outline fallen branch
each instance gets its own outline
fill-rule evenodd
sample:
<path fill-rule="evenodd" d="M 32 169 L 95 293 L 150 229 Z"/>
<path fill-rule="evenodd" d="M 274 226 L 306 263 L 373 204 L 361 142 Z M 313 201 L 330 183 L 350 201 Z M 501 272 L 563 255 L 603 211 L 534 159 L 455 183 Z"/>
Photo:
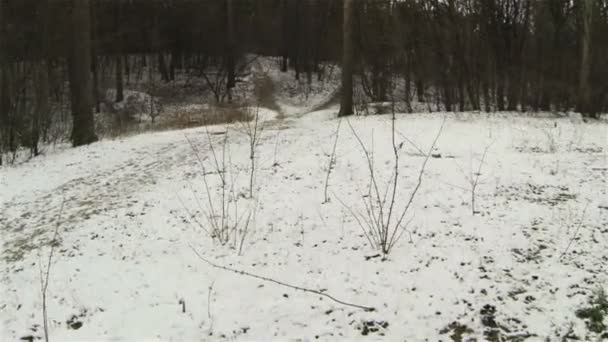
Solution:
<path fill-rule="evenodd" d="M 244 275 L 264 281 L 273 283 L 296 290 L 300 290 L 301 291 L 318 295 L 325 297 L 335 302 L 343 305 L 352 307 L 364 310 L 369 312 L 377 310 L 373 307 L 368 307 L 346 302 L 338 299 L 326 293 L 319 291 L 285 283 L 281 281 L 276 280 L 262 276 L 254 274 L 241 270 L 234 269 L 229 267 L 217 264 L 205 258 L 190 244 L 187 245 L 193 250 L 197 257 L 209 265 L 215 268 L 220 269 L 240 275 Z"/>

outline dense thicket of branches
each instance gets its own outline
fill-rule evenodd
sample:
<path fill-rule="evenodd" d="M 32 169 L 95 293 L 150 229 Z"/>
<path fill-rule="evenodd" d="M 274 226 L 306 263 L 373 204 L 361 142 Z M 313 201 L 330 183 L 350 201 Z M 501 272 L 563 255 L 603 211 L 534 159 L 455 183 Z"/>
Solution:
<path fill-rule="evenodd" d="M 578 110 L 588 115 L 608 111 L 608 0 L 354 0 L 353 34 L 355 79 L 369 101 L 399 100 L 409 105 L 415 100 L 429 103 L 446 110 Z M 98 105 L 100 75 L 111 69 L 117 90 L 116 101 L 122 100 L 123 79 L 150 65 L 162 81 L 171 82 L 178 72 L 207 78 L 218 102 L 229 98 L 247 54 L 275 56 L 282 60 L 282 71 L 292 70 L 296 78 L 322 76 L 324 64 L 341 62 L 343 34 L 343 0 L 89 0 L 92 91 Z M 28 145 L 35 154 L 40 139 L 47 139 L 50 119 L 65 108 L 70 59 L 74 52 L 74 23 L 83 23 L 87 20 L 73 20 L 74 0 L 0 0 L 0 147 L 5 151 Z M 214 80 L 209 80 L 208 70 L 213 70 Z"/>

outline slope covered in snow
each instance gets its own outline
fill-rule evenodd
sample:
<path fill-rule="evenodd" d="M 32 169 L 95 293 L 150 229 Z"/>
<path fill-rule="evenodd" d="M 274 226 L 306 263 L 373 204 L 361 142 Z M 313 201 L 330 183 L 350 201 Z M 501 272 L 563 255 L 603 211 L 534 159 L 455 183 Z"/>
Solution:
<path fill-rule="evenodd" d="M 242 124 L 146 134 L 57 152 L 14 167 L 0 169 L 2 260 L 0 311 L 0 340 L 11 341 L 27 336 L 42 337 L 40 267 L 45 268 L 56 223 L 59 222 L 59 242 L 52 261 L 47 302 L 50 335 L 54 341 L 102 340 L 107 341 L 158 340 L 166 341 L 233 340 L 324 340 L 374 338 L 415 341 L 470 336 L 488 340 L 529 336 L 532 340 L 557 339 L 567 335 L 584 339 L 597 337 L 576 314 L 608 280 L 608 209 L 606 201 L 608 164 L 607 125 L 598 123 L 573 123 L 566 119 L 532 118 L 518 115 L 442 114 L 398 115 L 396 123 L 400 160 L 396 205 L 401 211 L 415 186 L 424 157 L 445 117 L 445 125 L 423 175 L 423 182 L 404 221 L 409 223 L 401 239 L 385 260 L 371 247 L 352 213 L 364 215 L 369 183 L 368 165 L 354 132 L 372 153 L 377 181 L 384 190 L 393 172 L 390 116 L 354 117 L 342 122 L 328 188 L 330 202 L 325 202 L 324 191 L 338 120 L 333 109 L 282 121 L 267 115 L 256 150 L 253 198 L 249 198 L 250 176 L 250 146 Z M 214 263 L 325 293 L 347 302 L 376 308 L 371 312 L 337 303 L 328 298 L 214 268 L 198 258 L 193 250 Z M 222 218 L 239 223 L 236 234 L 223 245 L 210 236 L 214 220 L 223 206 L 230 209 Z M 472 210 L 471 179 L 479 179 Z"/>

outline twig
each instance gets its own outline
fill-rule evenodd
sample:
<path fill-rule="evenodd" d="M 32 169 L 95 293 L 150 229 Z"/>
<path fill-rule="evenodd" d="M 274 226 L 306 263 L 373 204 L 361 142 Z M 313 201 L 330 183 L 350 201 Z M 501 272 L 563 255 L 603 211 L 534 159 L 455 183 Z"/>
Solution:
<path fill-rule="evenodd" d="M 237 274 L 244 275 L 264 281 L 273 283 L 296 290 L 300 290 L 301 291 L 318 295 L 325 297 L 337 303 L 347 306 L 353 307 L 364 310 L 370 312 L 375 311 L 375 307 L 368 307 L 346 302 L 338 299 L 326 293 L 319 291 L 285 283 L 281 281 L 276 280 L 244 271 L 231 268 L 221 265 L 215 263 L 205 258 L 190 244 L 188 245 L 197 256 L 201 260 L 211 266 L 215 268 L 220 269 Z"/>
<path fill-rule="evenodd" d="M 242 254 L 245 239 L 248 235 L 251 222 L 255 223 L 255 214 L 258 199 L 248 211 L 240 212 L 238 197 L 235 191 L 235 174 L 233 170 L 232 157 L 229 141 L 229 128 L 227 124 L 224 135 L 217 152 L 210 131 L 206 128 L 206 133 L 211 154 L 211 166 L 218 175 L 220 183 L 218 203 L 214 204 L 213 193 L 205 163 L 194 143 L 186 134 L 185 137 L 193 151 L 203 172 L 202 176 L 206 194 L 208 210 L 203 208 L 191 185 L 190 188 L 199 207 L 208 222 L 210 229 L 206 229 L 203 225 L 186 206 L 179 195 L 177 196 L 183 207 L 200 228 L 210 235 L 212 239 L 216 239 L 221 245 L 231 244 L 238 254 Z M 257 144 L 257 127 L 256 129 L 254 146 Z"/>
<path fill-rule="evenodd" d="M 486 156 L 489 149 L 492 146 L 493 142 L 488 145 L 485 148 L 481 159 L 476 173 L 475 174 L 473 179 L 473 175 L 469 176 L 472 178 L 470 179 L 471 185 L 471 203 L 472 213 L 474 216 L 477 212 L 475 209 L 476 190 L 481 172 L 482 167 L 485 161 Z"/>
<path fill-rule="evenodd" d="M 61 205 L 58 215 L 53 237 L 51 241 L 51 249 L 48 257 L 48 261 L 46 267 L 46 273 L 43 275 L 42 265 L 40 265 L 40 277 L 42 297 L 43 325 L 45 342 L 49 342 L 48 320 L 47 309 L 47 302 L 46 300 L 52 261 L 56 244 L 57 244 L 57 238 L 59 234 L 59 230 L 61 222 L 61 219 L 64 207 L 65 201 L 63 198 Z"/>
<path fill-rule="evenodd" d="M 426 156 L 418 176 L 418 181 L 415 188 L 411 194 L 409 199 L 397 223 L 397 227 L 399 227 L 410 207 L 422 183 L 423 175 L 428 161 L 444 128 L 446 120 L 446 117 L 444 117 L 443 121 L 431 146 Z M 391 248 L 399 240 L 392 240 L 393 238 L 391 236 L 391 243 L 390 241 Z M 397 229 L 396 228 L 392 235 L 394 236 Z"/>
<path fill-rule="evenodd" d="M 210 330 L 212 330 L 213 325 L 213 321 L 211 313 L 211 297 L 215 281 L 213 281 L 209 287 L 208 290 L 208 304 L 207 309 L 208 317 L 210 321 Z"/>
<path fill-rule="evenodd" d="M 250 175 L 249 186 L 249 198 L 253 197 L 254 178 L 255 172 L 256 147 L 258 146 L 259 142 L 259 135 L 260 131 L 259 122 L 259 106 L 256 106 L 254 110 L 255 112 L 253 120 L 253 124 L 248 120 L 245 121 L 244 127 L 249 140 Z"/>
<path fill-rule="evenodd" d="M 339 137 L 340 128 L 341 126 L 342 120 L 340 119 L 337 126 L 335 134 L 335 138 L 329 162 L 326 178 L 324 189 L 324 202 L 322 203 L 328 203 L 330 200 L 328 196 L 329 179 L 330 179 L 331 172 L 335 163 L 335 157 L 337 145 Z"/>
<path fill-rule="evenodd" d="M 583 210 L 583 211 L 579 220 L 579 223 L 572 238 L 570 240 L 566 248 L 562 253 L 558 259 L 559 260 L 561 260 L 566 254 L 576 238 L 577 238 L 578 233 L 584 221 L 585 215 L 589 205 L 589 201 Z"/>
<path fill-rule="evenodd" d="M 409 144 L 415 148 L 420 156 L 425 156 L 425 154 L 417 145 L 401 132 L 398 130 L 395 131 L 400 135 L 401 139 L 402 138 Z"/>

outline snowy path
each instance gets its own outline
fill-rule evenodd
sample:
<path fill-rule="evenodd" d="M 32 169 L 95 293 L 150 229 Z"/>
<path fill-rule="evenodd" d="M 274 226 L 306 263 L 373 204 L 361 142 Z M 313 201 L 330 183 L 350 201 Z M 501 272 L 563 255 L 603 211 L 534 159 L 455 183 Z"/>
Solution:
<path fill-rule="evenodd" d="M 567 121 L 503 116 L 470 118 L 450 114 L 436 152 L 441 158 L 432 158 L 412 214 L 412 234 L 407 234 L 386 262 L 378 259 L 352 218 L 335 197 L 359 209 L 367 178 L 365 163 L 350 129 L 343 124 L 330 186 L 331 203 L 322 204 L 326 169 L 337 122 L 329 110 L 286 120 L 266 122 L 259 151 L 257 180 L 259 207 L 255 224 L 241 256 L 228 247 L 214 243 L 194 223 L 188 211 L 202 217 L 200 201 L 206 199 L 199 164 L 184 135 L 189 136 L 207 163 L 212 161 L 205 128 L 147 134 L 53 153 L 13 168 L 0 168 L 2 245 L 0 340 L 12 341 L 28 335 L 41 336 L 39 265 L 50 249 L 41 242 L 50 240 L 61 202 L 65 199 L 58 253 L 54 261 L 49 289 L 49 316 L 52 340 L 65 341 L 97 340 L 126 341 L 136 340 L 189 341 L 213 339 L 259 340 L 364 338 L 363 333 L 392 340 L 438 340 L 459 331 L 481 338 L 522 334 L 554 338 L 566 334 L 571 324 L 577 337 L 588 337 L 584 322 L 575 316 L 576 309 L 587 303 L 594 289 L 608 281 L 608 264 L 607 153 L 606 126 L 597 123 L 574 125 Z M 260 281 L 212 269 L 197 259 L 188 244 L 220 263 L 306 287 L 323 290 L 346 301 L 375 306 L 378 311 L 368 313 Z M 388 117 L 352 118 L 351 122 L 367 144 L 373 141 L 379 177 L 388 176 L 390 160 Z M 399 132 L 425 150 L 441 122 L 440 115 L 403 115 L 398 120 Z M 246 137 L 234 126 L 229 130 L 231 158 L 238 176 L 237 192 L 246 192 L 248 156 Z M 491 145 L 478 190 L 478 215 L 471 215 L 466 176 L 476 166 L 484 147 Z M 422 159 L 407 142 L 404 147 L 400 199 L 408 195 Z M 224 134 L 211 134 L 216 148 Z M 575 241 L 563 258 L 559 258 L 571 241 Z M 224 132 L 224 127 L 211 127 L 211 132 Z"/>

